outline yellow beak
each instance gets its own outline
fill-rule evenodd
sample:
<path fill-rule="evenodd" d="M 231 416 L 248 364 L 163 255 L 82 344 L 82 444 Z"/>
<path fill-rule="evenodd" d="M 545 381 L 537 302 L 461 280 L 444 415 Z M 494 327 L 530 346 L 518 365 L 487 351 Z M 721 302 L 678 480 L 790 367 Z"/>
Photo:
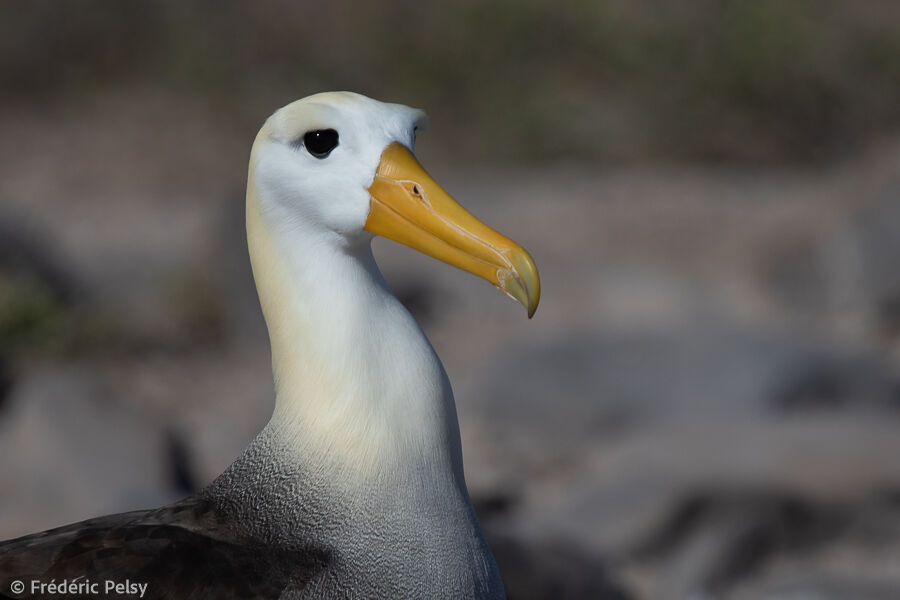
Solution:
<path fill-rule="evenodd" d="M 529 318 L 535 313 L 540 297 L 540 283 L 536 265 L 526 250 L 514 242 L 485 225 L 463 208 L 432 179 L 409 150 L 400 143 L 393 142 L 383 151 L 374 180 L 370 187 L 370 212 L 365 225 L 366 230 L 410 247 L 430 256 L 486 279 L 526 308 Z"/>

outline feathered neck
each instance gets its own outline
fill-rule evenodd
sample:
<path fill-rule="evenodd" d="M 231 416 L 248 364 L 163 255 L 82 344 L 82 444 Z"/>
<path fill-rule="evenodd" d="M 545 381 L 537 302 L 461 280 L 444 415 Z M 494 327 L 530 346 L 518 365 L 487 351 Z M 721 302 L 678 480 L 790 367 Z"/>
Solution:
<path fill-rule="evenodd" d="M 458 424 L 451 388 L 441 363 L 418 325 L 392 294 L 375 264 L 368 236 L 351 245 L 332 233 L 313 230 L 295 221 L 281 219 L 262 210 L 264 200 L 251 175 L 247 200 L 248 243 L 253 271 L 270 337 L 276 390 L 276 408 L 267 429 L 270 442 L 285 456 L 331 469 L 356 482 L 364 475 L 391 479 L 416 475 L 425 479 L 448 477 L 464 488 Z"/>

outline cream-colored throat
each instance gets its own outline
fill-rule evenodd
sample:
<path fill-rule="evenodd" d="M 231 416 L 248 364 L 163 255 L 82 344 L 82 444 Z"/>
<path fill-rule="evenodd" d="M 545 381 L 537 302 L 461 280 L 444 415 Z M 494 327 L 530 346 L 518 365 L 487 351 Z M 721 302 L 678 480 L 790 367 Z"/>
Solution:
<path fill-rule="evenodd" d="M 334 233 L 314 231 L 296 222 L 280 223 L 260 210 L 262 200 L 251 179 L 247 200 L 248 241 L 253 272 L 270 337 L 276 390 L 276 407 L 268 429 L 280 451 L 317 466 L 335 467 L 358 476 L 362 473 L 391 478 L 420 470 L 451 469 L 454 480 L 463 477 L 458 427 L 451 387 L 441 364 L 421 329 L 388 289 L 375 263 L 368 240 L 355 245 L 340 244 Z"/>

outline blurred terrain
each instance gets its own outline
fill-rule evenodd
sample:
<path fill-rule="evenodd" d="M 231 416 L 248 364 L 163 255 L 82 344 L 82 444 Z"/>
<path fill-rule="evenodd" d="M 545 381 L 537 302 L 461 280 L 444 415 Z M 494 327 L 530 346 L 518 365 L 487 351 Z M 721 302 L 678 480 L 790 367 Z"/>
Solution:
<path fill-rule="evenodd" d="M 433 120 L 416 153 L 438 181 L 475 214 L 529 248 L 540 268 L 545 295 L 533 321 L 485 283 L 385 241 L 376 240 L 376 255 L 392 287 L 424 327 L 447 368 L 457 396 L 469 487 L 501 565 L 511 598 L 872 599 L 900 598 L 900 93 L 900 4 L 886 1 L 480 2 L 372 4 L 287 2 L 82 1 L 0 2 L 0 474 L 0 539 L 102 514 L 174 501 L 208 482 L 230 463 L 268 419 L 273 400 L 268 345 L 251 278 L 243 228 L 243 190 L 250 144 L 260 123 L 278 106 L 318 90 L 345 89 L 424 108 Z"/>

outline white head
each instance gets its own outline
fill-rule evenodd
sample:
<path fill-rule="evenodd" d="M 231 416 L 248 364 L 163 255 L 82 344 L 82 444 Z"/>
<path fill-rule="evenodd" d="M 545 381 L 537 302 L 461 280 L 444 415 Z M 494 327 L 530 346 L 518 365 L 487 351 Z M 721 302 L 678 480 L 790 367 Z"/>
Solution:
<path fill-rule="evenodd" d="M 251 161 L 251 173 L 265 203 L 259 208 L 265 213 L 275 213 L 270 222 L 289 227 L 302 227 L 305 231 L 332 234 L 353 242 L 362 236 L 370 205 L 368 187 L 372 182 L 383 151 L 391 142 L 398 142 L 409 149 L 413 148 L 416 131 L 424 125 L 426 118 L 423 112 L 400 105 L 382 103 L 351 92 L 327 92 L 298 100 L 276 111 L 267 121 L 257 137 Z"/>
<path fill-rule="evenodd" d="M 248 208 L 257 210 L 268 226 L 307 236 L 322 236 L 323 243 L 349 246 L 370 240 L 373 234 L 382 235 L 482 277 L 524 305 L 531 317 L 539 300 L 539 282 L 536 269 L 528 253 L 518 245 L 482 224 L 452 199 L 423 169 L 412 154 L 416 135 L 427 123 L 424 112 L 401 105 L 384 103 L 348 91 L 316 94 L 282 107 L 269 118 L 257 136 L 251 156 L 248 189 Z"/>

